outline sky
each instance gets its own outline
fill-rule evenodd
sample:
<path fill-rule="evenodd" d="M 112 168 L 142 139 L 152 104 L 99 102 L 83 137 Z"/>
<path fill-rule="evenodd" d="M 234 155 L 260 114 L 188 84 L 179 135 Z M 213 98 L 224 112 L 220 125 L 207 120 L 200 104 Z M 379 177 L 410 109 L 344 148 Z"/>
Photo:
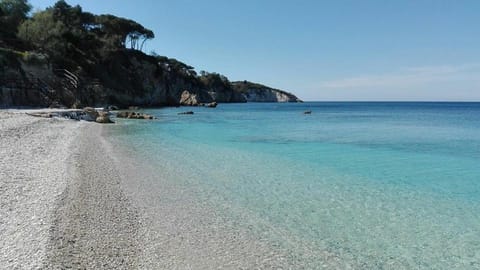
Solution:
<path fill-rule="evenodd" d="M 198 71 L 204 70 L 224 74 L 231 80 L 249 80 L 292 92 L 303 100 L 336 101 L 480 101 L 480 1 L 442 0 L 404 0 L 400 1 L 342 0 L 331 1 L 311 0 L 284 1 L 280 0 L 125 0 L 67 0 L 69 4 L 82 6 L 83 10 L 98 14 L 111 14 L 132 19 L 155 32 L 156 38 L 147 44 L 146 53 L 153 51 L 159 54 L 178 59 L 194 67 Z M 43 9 L 56 3 L 49 0 L 29 0 L 35 9 Z"/>

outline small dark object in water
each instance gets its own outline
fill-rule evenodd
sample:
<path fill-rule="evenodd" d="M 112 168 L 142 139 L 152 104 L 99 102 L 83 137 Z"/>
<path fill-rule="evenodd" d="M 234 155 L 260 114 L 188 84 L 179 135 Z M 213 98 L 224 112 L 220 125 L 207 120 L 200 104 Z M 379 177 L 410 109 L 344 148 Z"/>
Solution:
<path fill-rule="evenodd" d="M 192 115 L 195 113 L 192 111 L 185 111 L 187 112 L 181 112 L 177 114 L 179 115 Z"/>
<path fill-rule="evenodd" d="M 311 114 L 313 112 L 310 110 L 306 111 L 305 110 L 304 114 Z"/>
<path fill-rule="evenodd" d="M 215 102 L 208 103 L 204 105 L 207 107 L 212 108 L 216 108 L 218 104 L 216 103 L 218 102 L 213 101 Z"/>

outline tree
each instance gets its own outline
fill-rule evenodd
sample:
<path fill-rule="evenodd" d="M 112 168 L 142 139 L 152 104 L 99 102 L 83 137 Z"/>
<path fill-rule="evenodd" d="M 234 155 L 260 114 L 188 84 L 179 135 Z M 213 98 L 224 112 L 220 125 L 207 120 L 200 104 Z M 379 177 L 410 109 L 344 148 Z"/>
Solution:
<path fill-rule="evenodd" d="M 55 20 L 52 12 L 48 10 L 33 14 L 32 18 L 22 23 L 18 30 L 18 37 L 39 50 L 49 55 L 51 59 L 61 59 L 65 57 L 69 47 L 69 42 L 62 38 L 68 31 L 67 27 L 60 21 Z"/>
<path fill-rule="evenodd" d="M 146 41 L 154 38 L 154 32 L 145 28 L 140 24 L 135 21 L 110 15 L 101 15 L 96 17 L 97 28 L 95 31 L 106 40 L 106 42 L 117 48 L 124 48 L 129 46 L 131 49 L 142 50 Z"/>
<path fill-rule="evenodd" d="M 97 16 L 87 12 L 84 12 L 80 6 L 72 6 L 63 0 L 56 2 L 53 6 L 39 12 L 34 13 L 30 19 L 26 20 L 19 26 L 18 37 L 29 44 L 34 48 L 46 53 L 55 65 L 74 69 L 80 66 L 85 70 L 105 57 L 118 50 L 122 50 L 127 47 L 137 50 L 142 50 L 146 41 L 154 37 L 153 32 L 135 21 L 118 17 L 111 15 L 101 15 Z"/>
<path fill-rule="evenodd" d="M 209 91 L 220 92 L 230 91 L 231 89 L 231 84 L 227 77 L 223 75 L 216 73 L 210 73 L 203 71 L 202 70 L 200 78 L 199 76 L 200 81 L 206 89 L 209 89 Z"/>
<path fill-rule="evenodd" d="M 14 37 L 17 31 L 18 26 L 25 20 L 26 20 L 29 12 L 30 12 L 31 8 L 27 0 L 0 0 L 0 26 L 1 24 L 0 33 L 3 35 L 10 37 Z"/>

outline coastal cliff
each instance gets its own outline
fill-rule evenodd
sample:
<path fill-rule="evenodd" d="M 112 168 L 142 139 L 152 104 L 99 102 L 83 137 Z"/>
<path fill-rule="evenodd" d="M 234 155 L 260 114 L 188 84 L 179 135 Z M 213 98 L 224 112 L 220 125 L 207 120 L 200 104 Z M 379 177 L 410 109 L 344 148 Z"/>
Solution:
<path fill-rule="evenodd" d="M 241 82 L 233 82 L 232 84 L 235 91 L 242 94 L 245 98 L 247 102 L 302 102 L 299 98 L 292 94 L 282 90 L 276 89 L 263 85 L 246 81 Z"/>
<path fill-rule="evenodd" d="M 153 107 L 164 106 L 194 106 L 214 102 L 220 103 L 241 102 L 286 102 L 299 101 L 296 97 L 284 91 L 253 83 L 231 83 L 227 77 L 220 74 L 202 71 L 198 75 L 193 67 L 175 59 L 153 53 L 147 54 L 143 52 L 144 43 L 154 37 L 154 32 L 131 20 L 110 15 L 96 15 L 83 11 L 80 6 L 70 6 L 64 1 L 58 1 L 55 5 L 28 17 L 28 6 L 20 6 L 24 12 L 12 19 L 11 6 L 0 5 L 0 21 L 10 21 L 15 22 L 0 30 L 0 106 L 6 107 L 11 106 L 62 106 L 76 108 L 87 106 L 103 106 L 114 105 L 121 108 L 131 106 Z"/>

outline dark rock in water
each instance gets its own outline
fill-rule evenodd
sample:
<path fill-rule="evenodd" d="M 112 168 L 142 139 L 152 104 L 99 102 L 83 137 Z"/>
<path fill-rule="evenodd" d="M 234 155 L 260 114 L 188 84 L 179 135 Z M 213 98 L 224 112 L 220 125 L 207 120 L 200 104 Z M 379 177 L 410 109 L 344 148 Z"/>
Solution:
<path fill-rule="evenodd" d="M 187 112 L 181 112 L 177 114 L 179 115 L 192 115 L 195 113 L 192 111 L 185 111 Z"/>
<path fill-rule="evenodd" d="M 129 113 L 128 111 L 124 111 L 122 112 L 118 112 L 116 115 L 116 117 L 121 118 L 127 118 Z"/>
<path fill-rule="evenodd" d="M 212 102 L 204 105 L 207 107 L 212 108 L 218 107 L 216 106 L 218 105 L 217 102 L 213 101 L 215 102 Z"/>
<path fill-rule="evenodd" d="M 151 120 L 156 118 L 155 117 L 151 115 L 147 114 L 130 111 L 125 111 L 121 112 L 118 112 L 116 116 L 119 118 L 136 119 L 147 119 Z"/>
<path fill-rule="evenodd" d="M 305 110 L 304 114 L 311 114 L 313 112 L 310 110 L 306 111 Z"/>

